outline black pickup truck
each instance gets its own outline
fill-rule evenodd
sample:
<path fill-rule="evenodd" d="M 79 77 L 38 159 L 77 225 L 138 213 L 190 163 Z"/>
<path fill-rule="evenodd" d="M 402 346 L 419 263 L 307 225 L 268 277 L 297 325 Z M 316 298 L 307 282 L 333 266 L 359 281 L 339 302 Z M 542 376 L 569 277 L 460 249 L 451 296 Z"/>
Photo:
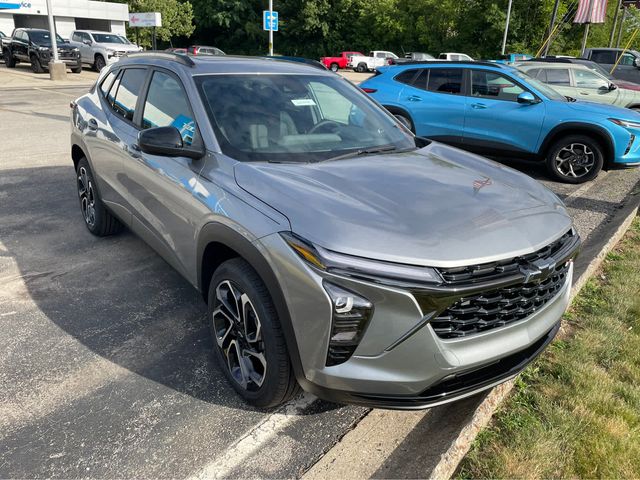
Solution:
<path fill-rule="evenodd" d="M 51 44 L 51 35 L 48 30 L 28 28 L 19 28 L 14 30 L 11 39 L 2 43 L 3 57 L 8 68 L 14 68 L 17 63 L 22 62 L 29 62 L 34 73 L 43 73 L 48 67 L 49 62 L 54 59 Z M 59 60 L 63 62 L 70 68 L 73 73 L 81 73 L 82 69 L 81 57 L 78 48 L 72 46 L 58 35 L 56 36 Z"/>

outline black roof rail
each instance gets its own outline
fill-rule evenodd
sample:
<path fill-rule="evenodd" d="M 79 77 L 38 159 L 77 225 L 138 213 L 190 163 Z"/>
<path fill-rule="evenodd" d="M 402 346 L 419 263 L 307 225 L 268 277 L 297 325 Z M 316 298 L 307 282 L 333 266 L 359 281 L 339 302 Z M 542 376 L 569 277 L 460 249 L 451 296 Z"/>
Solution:
<path fill-rule="evenodd" d="M 182 54 L 172 52 L 151 51 L 147 52 L 135 52 L 126 54 L 124 57 L 129 58 L 154 58 L 158 59 L 174 61 L 188 67 L 194 67 L 195 63 L 189 56 Z"/>
<path fill-rule="evenodd" d="M 525 62 L 551 63 L 575 63 L 571 60 L 576 60 L 579 58 L 573 57 L 537 57 L 534 58 L 523 60 Z M 586 60 L 585 58 L 581 60 Z"/>
<path fill-rule="evenodd" d="M 443 60 L 437 59 L 435 60 L 415 60 L 405 61 L 389 65 L 382 65 L 385 66 L 393 66 L 416 65 L 443 64 L 464 65 L 473 65 L 490 66 L 500 68 L 505 68 L 505 65 L 499 63 L 486 61 L 475 61 L 461 60 L 457 61 Z"/>

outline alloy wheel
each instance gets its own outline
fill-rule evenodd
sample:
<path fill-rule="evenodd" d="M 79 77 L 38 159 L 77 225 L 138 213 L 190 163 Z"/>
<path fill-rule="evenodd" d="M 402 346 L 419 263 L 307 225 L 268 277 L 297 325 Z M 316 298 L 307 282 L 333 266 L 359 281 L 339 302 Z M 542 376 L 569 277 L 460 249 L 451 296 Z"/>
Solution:
<path fill-rule="evenodd" d="M 216 341 L 224 356 L 229 372 L 236 383 L 246 390 L 255 391 L 261 387 L 265 379 L 267 368 L 264 343 L 262 339 L 261 323 L 257 312 L 247 294 L 236 284 L 228 280 L 223 280 L 217 285 L 215 293 L 215 302 L 212 317 Z"/>
<path fill-rule="evenodd" d="M 565 177 L 581 178 L 590 173 L 596 162 L 596 155 L 592 148 L 587 145 L 580 143 L 572 143 L 565 146 L 559 150 L 555 158 L 555 165 L 558 172 Z"/>
<path fill-rule="evenodd" d="M 80 200 L 82 213 L 86 223 L 90 227 L 94 227 L 96 219 L 95 214 L 95 200 L 94 187 L 85 167 L 81 167 L 78 172 L 78 192 Z"/>

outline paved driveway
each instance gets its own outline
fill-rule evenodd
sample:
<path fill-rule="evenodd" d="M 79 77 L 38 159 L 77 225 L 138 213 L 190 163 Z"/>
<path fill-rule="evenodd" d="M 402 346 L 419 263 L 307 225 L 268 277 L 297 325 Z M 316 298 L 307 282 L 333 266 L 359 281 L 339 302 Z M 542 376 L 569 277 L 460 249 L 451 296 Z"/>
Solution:
<path fill-rule="evenodd" d="M 130 233 L 104 239 L 92 237 L 84 227 L 77 204 L 74 173 L 69 155 L 69 102 L 83 92 L 83 88 L 33 88 L 0 92 L 0 350 L 0 477 L 182 477 L 207 476 L 258 477 L 298 477 L 368 412 L 365 408 L 336 406 L 304 396 L 277 412 L 262 412 L 248 407 L 236 397 L 214 365 L 205 318 L 206 308 L 198 294 L 148 247 Z M 621 204 L 640 179 L 640 170 L 608 172 L 586 187 L 573 187 L 544 181 L 569 202 L 580 231 L 589 243 L 603 237 Z M 448 407 L 451 417 L 463 416 L 470 402 Z M 518 166 L 544 179 L 543 171 L 523 164 Z"/>

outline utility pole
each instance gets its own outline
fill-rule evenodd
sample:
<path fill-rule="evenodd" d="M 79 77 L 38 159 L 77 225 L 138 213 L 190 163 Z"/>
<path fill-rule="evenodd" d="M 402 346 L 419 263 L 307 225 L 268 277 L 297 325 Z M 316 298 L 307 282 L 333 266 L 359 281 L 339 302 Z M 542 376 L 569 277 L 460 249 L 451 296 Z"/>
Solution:
<path fill-rule="evenodd" d="M 50 80 L 58 80 L 66 78 L 66 65 L 59 60 L 55 24 L 52 8 L 51 0 L 46 0 L 48 19 L 52 50 L 53 56 L 53 60 L 49 64 Z"/>
<path fill-rule="evenodd" d="M 627 10 L 628 7 L 624 7 L 626 8 L 623 8 L 623 13 L 621 18 L 620 25 L 618 31 L 617 39 L 616 44 L 616 48 L 619 48 L 620 46 L 623 31 L 624 23 L 624 22 L 626 18 Z"/>
<path fill-rule="evenodd" d="M 551 38 L 550 38 L 553 33 L 554 27 L 557 17 L 559 6 L 560 0 L 555 0 L 551 21 L 548 32 L 547 42 L 544 49 L 543 58 L 547 56 L 551 43 Z"/>
<path fill-rule="evenodd" d="M 582 42 L 581 51 L 581 56 L 583 56 L 586 48 L 587 40 L 592 17 L 593 16 L 593 12 L 594 0 L 590 0 L 589 2 L 588 13 L 588 20 L 586 23 Z"/>
<path fill-rule="evenodd" d="M 512 6 L 512 1 L 514 0 L 509 0 L 506 21 L 505 29 L 503 38 L 501 54 L 504 55 L 506 50 L 506 44 L 508 33 L 510 21 L 511 12 Z"/>
<path fill-rule="evenodd" d="M 622 7 L 622 0 L 619 0 L 618 6 L 615 11 L 614 18 L 612 24 L 608 46 L 610 49 L 613 45 L 613 43 L 616 30 L 619 12 Z"/>
<path fill-rule="evenodd" d="M 273 57 L 273 4 L 273 0 L 269 0 L 269 55 Z"/>

